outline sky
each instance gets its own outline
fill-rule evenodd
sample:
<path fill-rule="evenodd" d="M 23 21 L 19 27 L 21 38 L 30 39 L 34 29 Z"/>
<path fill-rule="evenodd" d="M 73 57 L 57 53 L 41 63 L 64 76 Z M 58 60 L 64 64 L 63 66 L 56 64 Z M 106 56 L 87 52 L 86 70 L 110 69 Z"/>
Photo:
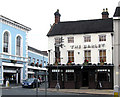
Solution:
<path fill-rule="evenodd" d="M 115 9 L 118 5 L 118 3 L 120 0 L 0 0 L 0 15 L 2 15 L 13 20 L 33 29 L 28 33 L 28 45 L 40 50 L 44 51 L 48 50 L 48 37 L 46 36 L 50 28 L 50 24 L 51 26 L 54 22 L 54 14 L 58 8 L 61 15 L 60 21 L 62 22 L 65 21 L 73 21 L 82 20 L 95 19 L 99 19 L 102 17 L 101 15 L 103 8 L 108 8 L 109 16 L 110 18 L 114 16 L 113 15 L 115 11 Z"/>

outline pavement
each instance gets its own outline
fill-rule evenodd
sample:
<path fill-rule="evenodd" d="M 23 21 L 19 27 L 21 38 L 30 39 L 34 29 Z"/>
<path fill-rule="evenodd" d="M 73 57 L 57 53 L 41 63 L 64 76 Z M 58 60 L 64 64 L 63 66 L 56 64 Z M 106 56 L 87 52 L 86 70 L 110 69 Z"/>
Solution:
<path fill-rule="evenodd" d="M 71 93 L 75 93 L 80 94 L 81 93 L 94 94 L 108 95 L 113 95 L 113 91 L 115 90 L 109 89 L 60 89 L 58 90 L 54 88 L 48 88 L 47 91 L 54 92 L 58 92 Z M 43 89 L 39 88 L 40 91 L 45 91 L 45 89 L 41 88 Z"/>
<path fill-rule="evenodd" d="M 114 90 L 112 89 L 85 89 L 87 88 L 79 89 L 60 89 L 58 90 L 54 88 L 48 88 L 47 91 L 52 92 L 57 92 L 70 93 L 75 93 L 80 94 L 81 93 L 94 94 L 101 94 L 104 95 L 102 94 L 107 95 L 113 95 Z M 21 87 L 21 85 L 11 85 L 8 87 L 4 86 L 0 86 L 0 89 L 8 89 Z M 45 91 L 45 88 L 41 87 L 43 88 L 39 88 L 40 91 Z"/>

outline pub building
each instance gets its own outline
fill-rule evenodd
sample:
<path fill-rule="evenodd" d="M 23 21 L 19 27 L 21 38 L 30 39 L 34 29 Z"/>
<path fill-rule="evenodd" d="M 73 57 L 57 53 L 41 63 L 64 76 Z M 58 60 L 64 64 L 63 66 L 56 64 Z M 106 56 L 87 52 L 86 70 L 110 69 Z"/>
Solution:
<path fill-rule="evenodd" d="M 113 77 L 114 73 L 113 54 L 113 40 L 115 26 L 114 28 L 114 19 L 109 17 L 108 9 L 106 8 L 107 9 L 103 9 L 102 15 L 102 19 L 85 20 L 61 22 L 60 19 L 60 14 L 58 9 L 54 14 L 55 16 L 55 22 L 49 31 L 47 35 L 48 37 L 48 50 L 49 60 L 48 58 L 49 63 L 47 67 L 48 69 L 49 76 L 48 77 L 49 84 L 49 88 L 55 88 L 56 84 L 59 83 L 60 87 L 60 88 L 71 89 L 87 88 L 94 89 L 113 89 L 114 85 L 114 81 Z"/>

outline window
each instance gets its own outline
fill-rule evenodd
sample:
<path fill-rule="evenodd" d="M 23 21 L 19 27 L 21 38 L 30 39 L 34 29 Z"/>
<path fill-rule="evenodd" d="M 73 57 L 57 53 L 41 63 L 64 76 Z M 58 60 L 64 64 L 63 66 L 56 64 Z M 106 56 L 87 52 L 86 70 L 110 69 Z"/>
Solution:
<path fill-rule="evenodd" d="M 68 81 L 74 81 L 74 73 L 69 72 L 68 74 L 68 71 L 65 75 L 65 79 L 66 83 Z"/>
<path fill-rule="evenodd" d="M 106 35 L 99 35 L 99 41 L 106 41 Z"/>
<path fill-rule="evenodd" d="M 68 60 L 74 62 L 74 51 L 68 51 Z"/>
<path fill-rule="evenodd" d="M 84 36 L 84 42 L 91 42 L 91 36 Z"/>
<path fill-rule="evenodd" d="M 19 36 L 17 36 L 16 41 L 16 55 L 19 55 L 20 57 L 21 53 L 21 37 Z"/>
<path fill-rule="evenodd" d="M 6 31 L 4 34 L 3 47 L 3 52 L 8 53 L 9 53 L 8 49 L 9 51 L 9 33 Z"/>
<path fill-rule="evenodd" d="M 39 59 L 37 59 L 37 63 L 39 63 Z"/>
<path fill-rule="evenodd" d="M 28 59 L 28 63 L 29 65 L 31 61 L 31 57 L 29 57 Z"/>
<path fill-rule="evenodd" d="M 68 37 L 68 43 L 74 43 L 74 37 Z"/>
<path fill-rule="evenodd" d="M 106 61 L 106 50 L 100 50 L 99 53 L 99 60 L 101 63 L 102 59 L 105 63 Z"/>
<path fill-rule="evenodd" d="M 84 52 L 85 60 L 88 60 L 88 62 L 91 62 L 91 51 L 89 50 L 85 50 Z"/>
<path fill-rule="evenodd" d="M 60 44 L 61 40 L 62 39 L 58 37 L 56 38 L 55 39 L 55 44 Z"/>
<path fill-rule="evenodd" d="M 34 64 L 35 62 L 35 58 L 34 57 L 32 61 L 33 61 Z"/>

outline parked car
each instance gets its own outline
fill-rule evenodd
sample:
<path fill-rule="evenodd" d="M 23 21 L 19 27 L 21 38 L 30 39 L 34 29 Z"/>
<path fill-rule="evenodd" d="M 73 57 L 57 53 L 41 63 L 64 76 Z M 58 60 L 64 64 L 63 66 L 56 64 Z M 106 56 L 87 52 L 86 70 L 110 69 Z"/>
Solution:
<path fill-rule="evenodd" d="M 37 79 L 38 81 L 38 88 L 40 86 L 40 82 L 39 79 L 33 78 L 29 78 L 25 80 L 24 80 L 22 84 L 23 89 L 25 87 L 27 87 L 36 88 L 37 84 Z"/>

